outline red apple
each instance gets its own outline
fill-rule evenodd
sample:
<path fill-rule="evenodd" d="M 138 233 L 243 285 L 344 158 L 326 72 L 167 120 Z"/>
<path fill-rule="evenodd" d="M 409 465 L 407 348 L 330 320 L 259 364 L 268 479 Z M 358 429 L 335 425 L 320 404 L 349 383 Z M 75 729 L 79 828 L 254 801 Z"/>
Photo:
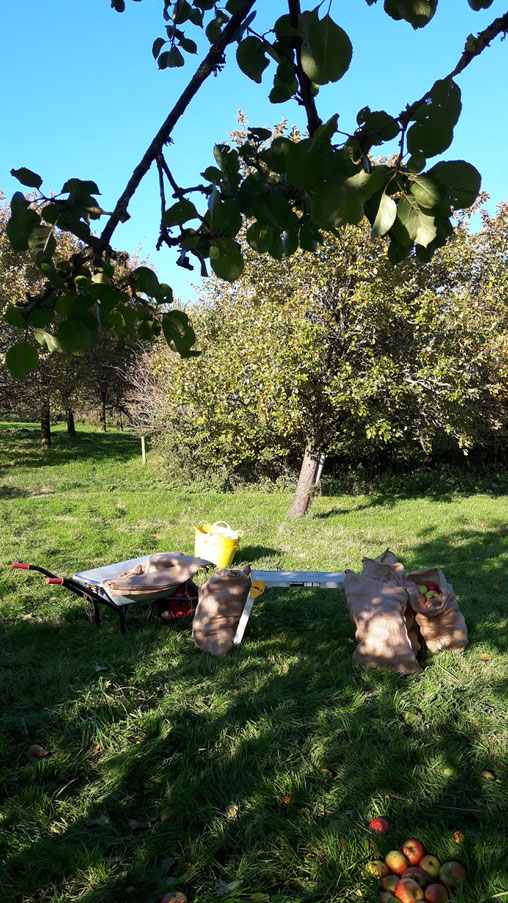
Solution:
<path fill-rule="evenodd" d="M 455 890 L 463 884 L 466 876 L 466 869 L 462 864 L 456 861 L 450 861 L 443 864 L 440 870 L 439 875 L 441 882 L 451 891 Z"/>
<path fill-rule="evenodd" d="M 424 889 L 427 885 L 432 880 L 430 877 L 423 869 L 417 866 L 413 866 L 404 872 L 401 877 L 405 879 L 409 878 L 415 881 Z"/>
<path fill-rule="evenodd" d="M 168 893 L 164 895 L 160 902 L 161 903 L 187 903 L 187 899 L 185 895 L 180 891 L 174 891 Z"/>
<path fill-rule="evenodd" d="M 419 867 L 425 871 L 431 878 L 436 878 L 438 877 L 441 866 L 437 858 L 431 855 L 425 855 L 419 864 Z"/>
<path fill-rule="evenodd" d="M 389 822 L 385 819 L 381 817 L 375 817 L 369 824 L 369 828 L 373 831 L 380 833 L 389 833 L 391 829 Z"/>
<path fill-rule="evenodd" d="M 402 852 L 411 865 L 415 866 L 419 864 L 421 860 L 426 854 L 425 848 L 421 842 L 414 839 L 410 839 L 405 842 L 402 847 Z"/>
<path fill-rule="evenodd" d="M 440 587 L 436 584 L 434 582 L 430 582 L 426 585 L 428 590 L 435 591 L 439 593 L 440 591 Z"/>
<path fill-rule="evenodd" d="M 417 901 L 422 901 L 424 898 L 423 890 L 418 883 L 410 879 L 400 879 L 397 884 L 394 892 L 397 899 L 401 901 L 401 903 L 417 903 Z"/>
<path fill-rule="evenodd" d="M 400 876 L 408 867 L 408 862 L 399 850 L 391 850 L 385 857 L 385 862 L 391 871 Z"/>
<path fill-rule="evenodd" d="M 377 878 L 383 878 L 389 874 L 389 869 L 386 863 L 381 860 L 375 860 L 373 861 L 369 861 L 366 866 L 367 872 Z"/>
<path fill-rule="evenodd" d="M 425 891 L 424 898 L 427 903 L 445 903 L 451 898 L 446 888 L 441 884 L 434 883 L 428 886 Z"/>
<path fill-rule="evenodd" d="M 384 889 L 393 893 L 394 890 L 399 878 L 397 875 L 392 875 L 394 874 L 383 877 L 381 882 L 383 889 Z"/>

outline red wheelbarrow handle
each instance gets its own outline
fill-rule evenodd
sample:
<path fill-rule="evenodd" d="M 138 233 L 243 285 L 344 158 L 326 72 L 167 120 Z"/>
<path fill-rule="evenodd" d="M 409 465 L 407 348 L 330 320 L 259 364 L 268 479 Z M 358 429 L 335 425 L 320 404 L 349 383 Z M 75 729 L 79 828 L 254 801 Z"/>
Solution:
<path fill-rule="evenodd" d="M 48 577 L 44 580 L 46 584 L 56 584 L 63 585 L 64 581 L 64 578 L 58 577 Z"/>
<path fill-rule="evenodd" d="M 19 569 L 30 569 L 30 565 L 29 564 L 21 563 L 12 563 L 12 568 Z"/>

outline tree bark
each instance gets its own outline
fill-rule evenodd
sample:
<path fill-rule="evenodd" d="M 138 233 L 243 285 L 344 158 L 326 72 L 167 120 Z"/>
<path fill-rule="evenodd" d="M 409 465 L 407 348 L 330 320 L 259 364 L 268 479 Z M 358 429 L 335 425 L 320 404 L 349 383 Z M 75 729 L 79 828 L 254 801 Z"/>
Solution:
<path fill-rule="evenodd" d="M 305 515 L 309 507 L 315 482 L 321 456 L 321 450 L 316 448 L 309 442 L 306 447 L 299 478 L 292 506 L 290 512 L 290 516 L 294 518 L 299 518 Z"/>
<path fill-rule="evenodd" d="M 76 436 L 76 431 L 75 427 L 74 414 L 72 409 L 68 408 L 66 412 L 67 432 L 69 436 L 74 437 Z"/>
<path fill-rule="evenodd" d="M 101 401 L 99 416 L 99 432 L 106 432 L 106 403 L 104 397 Z"/>
<path fill-rule="evenodd" d="M 51 446 L 50 412 L 49 399 L 44 399 L 41 404 L 41 444 L 44 449 L 49 449 Z"/>

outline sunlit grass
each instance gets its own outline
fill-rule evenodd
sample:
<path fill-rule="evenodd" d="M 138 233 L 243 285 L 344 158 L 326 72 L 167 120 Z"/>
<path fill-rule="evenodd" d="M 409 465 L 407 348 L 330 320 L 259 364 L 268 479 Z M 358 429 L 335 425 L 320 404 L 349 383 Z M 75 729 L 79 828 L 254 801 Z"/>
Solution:
<path fill-rule="evenodd" d="M 0 433 L 2 684 L 3 711 L 0 734 L 3 793 L 0 827 L 5 863 L 1 900 L 101 903 L 130 900 L 156 903 L 168 889 L 182 889 L 193 903 L 217 901 L 219 882 L 241 882 L 226 895 L 230 903 L 261 892 L 275 902 L 378 900 L 377 889 L 364 873 L 364 863 L 416 834 L 438 857 L 463 859 L 470 873 L 462 900 L 478 903 L 506 890 L 507 721 L 506 717 L 508 558 L 508 496 L 498 491 L 461 493 L 443 487 L 424 493 L 402 482 L 397 493 L 316 497 L 310 516 L 297 524 L 287 517 L 291 494 L 249 491 L 224 496 L 165 486 L 153 453 L 144 469 L 136 437 L 82 431 L 74 443 L 58 430 L 50 453 L 40 451 L 34 434 Z M 224 519 L 245 530 L 240 557 L 257 567 L 332 570 L 361 567 L 361 558 L 393 547 L 409 568 L 440 565 L 456 591 L 471 633 L 466 655 L 423 658 L 424 674 L 415 678 L 359 670 L 353 665 L 354 633 L 341 592 L 307 590 L 271 591 L 257 600 L 243 644 L 223 660 L 203 656 L 193 644 L 188 625 L 145 627 L 143 612 L 130 612 L 128 634 L 120 636 L 117 619 L 105 612 L 100 632 L 89 623 L 80 602 L 59 587 L 46 587 L 39 575 L 9 570 L 12 560 L 27 560 L 63 574 L 159 550 L 179 549 L 192 554 L 195 526 L 200 519 Z M 373 839 L 365 827 L 379 813 L 394 824 L 390 837 Z M 51 752 L 37 763 L 29 754 L 35 744 Z M 458 829 L 466 835 L 459 845 L 453 838 Z M 492 771 L 494 780 L 482 778 L 482 770 Z"/>

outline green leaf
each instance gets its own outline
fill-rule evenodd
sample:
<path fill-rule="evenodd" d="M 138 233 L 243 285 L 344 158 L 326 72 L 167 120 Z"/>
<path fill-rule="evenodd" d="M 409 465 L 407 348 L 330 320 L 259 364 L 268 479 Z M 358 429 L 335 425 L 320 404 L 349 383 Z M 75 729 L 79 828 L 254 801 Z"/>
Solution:
<path fill-rule="evenodd" d="M 187 199 L 183 199 L 172 205 L 164 214 L 162 221 L 163 226 L 170 228 L 174 226 L 181 225 L 191 219 L 199 218 L 197 211 L 193 203 Z"/>
<path fill-rule="evenodd" d="M 419 177 L 411 183 L 411 193 L 416 199 L 421 208 L 432 209 L 441 200 L 441 191 L 439 186 L 429 175 L 419 176 Z"/>
<path fill-rule="evenodd" d="M 238 44 L 236 56 L 238 64 L 242 72 L 258 84 L 262 82 L 262 74 L 268 65 L 269 61 L 266 55 L 263 43 L 257 37 L 249 36 Z"/>
<path fill-rule="evenodd" d="M 335 82 L 342 78 L 349 67 L 352 57 L 353 50 L 350 39 L 344 30 L 333 21 L 328 14 L 320 21 L 315 13 L 309 21 L 308 26 L 305 30 L 301 54 L 302 67 L 311 81 L 318 85 L 324 85 L 330 82 Z"/>
<path fill-rule="evenodd" d="M 259 254 L 265 253 L 269 250 L 273 242 L 273 232 L 270 227 L 257 222 L 254 222 L 248 229 L 246 235 L 247 241 L 250 247 Z"/>
<path fill-rule="evenodd" d="M 57 333 L 57 338 L 64 351 L 69 354 L 74 354 L 85 353 L 90 349 L 91 343 L 91 335 L 89 330 L 85 324 L 78 320 L 66 320 L 59 325 Z"/>
<path fill-rule="evenodd" d="M 29 187 L 40 188 L 43 181 L 40 176 L 29 169 L 23 167 L 19 169 L 11 169 L 11 175 L 15 177 L 22 184 Z"/>
<path fill-rule="evenodd" d="M 213 272 L 220 278 L 233 282 L 241 276 L 244 268 L 243 256 L 239 244 L 231 238 L 218 238 L 213 241 L 210 246 L 210 262 Z"/>
<path fill-rule="evenodd" d="M 159 69 L 184 67 L 185 62 L 184 58 L 178 47 L 175 44 L 171 49 L 160 54 L 158 58 L 158 65 Z"/>
<path fill-rule="evenodd" d="M 39 264 L 43 261 L 50 260 L 56 249 L 56 240 L 51 226 L 43 225 L 37 225 L 31 230 L 28 242 L 28 248 L 35 263 Z"/>
<path fill-rule="evenodd" d="M 173 344 L 176 350 L 182 358 L 186 358 L 194 356 L 200 353 L 190 348 L 195 343 L 196 339 L 195 333 L 185 312 L 177 310 L 173 310 L 163 315 L 162 320 L 162 327 L 164 335 L 168 345 Z"/>
<path fill-rule="evenodd" d="M 423 212 L 415 198 L 410 195 L 403 195 L 398 204 L 397 212 L 397 216 L 407 231 L 409 237 L 417 243 L 426 247 L 435 238 L 437 230 L 435 223 L 435 218 Z"/>
<path fill-rule="evenodd" d="M 367 131 L 370 140 L 373 145 L 377 145 L 390 140 L 396 137 L 400 130 L 399 122 L 384 111 L 377 111 L 371 112 L 369 107 L 365 107 L 357 114 L 357 123 Z"/>
<path fill-rule="evenodd" d="M 256 127 L 250 128 L 249 126 L 248 131 L 248 138 L 256 142 L 262 142 L 267 140 L 271 137 L 272 133 L 269 129 Z"/>
<path fill-rule="evenodd" d="M 233 237 L 240 231 L 242 224 L 242 217 L 237 205 L 233 199 L 227 199 L 224 201 L 218 199 L 211 209 L 211 221 L 213 230 L 217 232 L 224 232 Z"/>
<path fill-rule="evenodd" d="M 463 160 L 445 161 L 435 164 L 426 175 L 437 180 L 441 185 L 446 186 L 450 202 L 456 209 L 467 208 L 473 203 L 479 193 L 481 185 L 481 175 L 475 167 Z"/>
<path fill-rule="evenodd" d="M 20 342 L 11 347 L 7 352 L 5 360 L 6 366 L 13 377 L 23 382 L 30 373 L 36 370 L 38 365 L 38 357 L 36 349 L 27 342 Z"/>
<path fill-rule="evenodd" d="M 29 317 L 29 323 L 31 327 L 41 328 L 47 326 L 52 322 L 54 313 L 53 310 L 45 308 L 39 308 L 32 311 Z"/>
<path fill-rule="evenodd" d="M 179 41 L 180 46 L 188 53 L 193 54 L 197 54 L 197 46 L 196 42 L 191 39 L 183 37 Z"/>
<path fill-rule="evenodd" d="M 405 19 L 416 29 L 426 26 L 433 17 L 437 7 L 437 0 L 385 0 L 384 7 L 385 11 L 395 20 Z"/>
<path fill-rule="evenodd" d="M 281 174 L 286 173 L 287 159 L 293 143 L 289 139 L 282 137 L 277 137 L 272 142 L 271 146 L 262 152 L 260 156 L 262 161 L 274 172 Z"/>
<path fill-rule="evenodd" d="M 329 230 L 339 228 L 345 223 L 356 224 L 361 220 L 364 214 L 361 195 L 359 191 L 347 191 L 343 179 L 339 177 L 330 180 L 318 188 L 313 194 L 311 205 L 311 212 L 313 221 L 318 227 Z"/>
<path fill-rule="evenodd" d="M 135 282 L 135 286 L 136 290 L 147 294 L 153 297 L 157 297 L 160 292 L 160 285 L 156 274 L 149 268 L 144 266 L 140 266 L 134 271 L 133 275 Z"/>
<path fill-rule="evenodd" d="M 207 181 L 217 184 L 222 177 L 222 173 L 218 168 L 213 166 L 208 166 L 200 175 Z"/>
<path fill-rule="evenodd" d="M 159 55 L 162 47 L 166 42 L 165 38 L 158 37 L 153 43 L 152 50 L 152 54 L 155 60 Z"/>
<path fill-rule="evenodd" d="M 39 226 L 40 222 L 40 218 L 36 212 L 30 208 L 29 204 L 21 192 L 16 192 L 11 201 L 11 216 L 7 224 L 6 229 L 7 235 L 14 251 L 18 253 L 28 249 L 28 241 L 33 230 Z"/>
<path fill-rule="evenodd" d="M 12 306 L 8 307 L 5 313 L 5 318 L 8 323 L 14 327 L 22 329 L 26 329 L 26 321 L 23 316 L 20 309 L 16 307 Z"/>
<path fill-rule="evenodd" d="M 452 79 L 445 79 L 436 81 L 426 101 L 419 106 L 412 115 L 415 123 L 407 132 L 407 148 L 411 154 L 421 153 L 427 158 L 434 156 L 445 151 L 450 145 L 453 139 L 453 129 L 460 115 L 462 105 L 460 89 Z"/>
<path fill-rule="evenodd" d="M 394 200 L 385 193 L 381 196 L 377 213 L 372 226 L 371 235 L 372 239 L 385 235 L 391 228 L 395 220 L 397 213 L 397 206 Z"/>
<path fill-rule="evenodd" d="M 38 343 L 46 350 L 50 352 L 58 352 L 62 353 L 64 350 L 56 337 L 42 328 L 34 328 L 33 333 Z"/>
<path fill-rule="evenodd" d="M 81 195 L 96 195 L 100 194 L 99 188 L 94 181 L 88 180 L 81 180 L 77 178 L 72 178 L 66 181 L 62 189 L 62 193 L 67 192 L 71 195 L 71 200 L 74 201 Z"/>

